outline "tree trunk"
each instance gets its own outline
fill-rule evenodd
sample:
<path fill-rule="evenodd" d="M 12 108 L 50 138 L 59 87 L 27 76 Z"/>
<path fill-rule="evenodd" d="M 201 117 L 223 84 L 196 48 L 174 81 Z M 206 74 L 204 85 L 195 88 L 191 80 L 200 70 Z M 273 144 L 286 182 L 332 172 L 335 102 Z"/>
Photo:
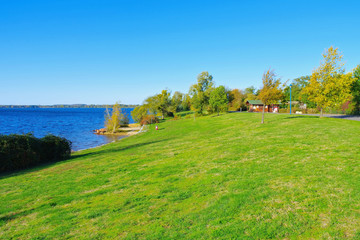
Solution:
<path fill-rule="evenodd" d="M 113 133 L 115 133 L 116 127 L 116 123 L 114 123 L 113 128 L 112 134 Z"/>
<path fill-rule="evenodd" d="M 320 118 L 321 117 L 322 119 L 323 115 L 323 108 L 321 108 Z"/>
<path fill-rule="evenodd" d="M 264 118 L 265 108 L 265 104 L 263 104 L 262 118 L 262 123 L 261 121 L 262 125 L 264 122 Z"/>

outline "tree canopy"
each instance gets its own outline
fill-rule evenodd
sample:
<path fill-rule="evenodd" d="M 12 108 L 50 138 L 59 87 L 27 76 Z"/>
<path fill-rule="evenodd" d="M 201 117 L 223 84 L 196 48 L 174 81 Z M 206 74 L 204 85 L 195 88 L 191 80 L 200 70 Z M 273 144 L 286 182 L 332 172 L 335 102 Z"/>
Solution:
<path fill-rule="evenodd" d="M 126 121 L 124 114 L 122 112 L 119 102 L 116 102 L 113 106 L 111 114 L 108 109 L 109 108 L 106 108 L 105 123 L 105 128 L 110 132 L 115 133 L 116 130 L 120 127 L 122 123 Z"/>
<path fill-rule="evenodd" d="M 341 61 L 343 57 L 337 48 L 329 47 L 331 48 L 327 49 L 323 55 L 323 61 L 317 69 L 315 69 L 310 77 L 310 82 L 304 89 L 304 94 L 308 95 L 309 100 L 315 102 L 320 109 L 321 107 L 321 117 L 323 112 L 323 108 L 330 107 L 338 107 L 340 106 L 351 98 L 350 87 L 354 79 L 351 73 L 344 74 L 345 70 Z"/>
<path fill-rule="evenodd" d="M 353 77 L 354 79 L 351 88 L 352 99 L 354 106 L 353 113 L 356 114 L 360 114 L 360 65 L 359 65 L 354 69 L 353 73 Z"/>
<path fill-rule="evenodd" d="M 202 114 L 207 107 L 209 103 L 209 98 L 214 84 L 212 75 L 211 75 L 206 71 L 201 73 L 200 73 L 197 78 L 197 84 L 192 85 L 190 88 L 189 93 L 191 97 L 191 104 L 194 110 L 198 111 Z"/>
<path fill-rule="evenodd" d="M 263 102 L 262 123 L 264 123 L 264 118 L 265 106 L 269 105 L 270 104 L 277 103 L 281 98 L 283 93 L 281 87 L 280 89 L 280 84 L 281 84 L 280 80 L 272 69 L 268 69 L 268 70 L 264 72 L 262 79 L 263 85 L 261 89 L 258 98 Z"/>
<path fill-rule="evenodd" d="M 224 86 L 220 86 L 216 88 L 210 93 L 209 104 L 213 112 L 217 112 L 219 116 L 219 112 L 224 111 L 228 110 L 227 109 L 228 100 L 226 90 Z"/>

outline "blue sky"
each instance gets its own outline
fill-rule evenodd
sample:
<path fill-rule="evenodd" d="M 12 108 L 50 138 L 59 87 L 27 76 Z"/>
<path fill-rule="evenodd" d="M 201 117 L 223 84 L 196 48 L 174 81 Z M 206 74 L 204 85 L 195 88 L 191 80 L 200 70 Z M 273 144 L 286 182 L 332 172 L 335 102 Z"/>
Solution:
<path fill-rule="evenodd" d="M 75 103 L 98 104 L 108 104 L 120 101 L 125 104 L 139 104 L 147 97 L 167 88 L 173 91 L 187 92 L 191 84 L 195 83 L 197 74 L 203 71 L 209 71 L 217 85 L 224 85 L 230 88 L 245 88 L 252 85 L 259 89 L 263 72 L 270 67 L 276 71 L 283 81 L 310 74 L 320 63 L 324 50 L 331 46 L 339 47 L 344 56 L 346 70 L 350 71 L 360 63 L 360 32 L 359 1 L 191 1 L 182 0 L 152 1 L 121 0 L 117 1 L 65 0 L 39 1 L 0 0 L 0 104 L 70 104 Z"/>

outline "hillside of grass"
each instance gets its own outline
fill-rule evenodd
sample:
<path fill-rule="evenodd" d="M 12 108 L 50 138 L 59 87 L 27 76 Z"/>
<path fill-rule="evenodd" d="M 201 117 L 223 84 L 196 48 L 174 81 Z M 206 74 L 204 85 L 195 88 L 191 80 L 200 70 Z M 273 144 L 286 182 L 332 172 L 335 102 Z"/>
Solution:
<path fill-rule="evenodd" d="M 264 124 L 260 124 L 261 115 L 254 113 L 232 113 L 225 115 L 167 121 L 159 125 L 159 130 L 155 131 L 153 125 L 148 131 L 105 146 L 75 153 L 70 160 L 1 176 L 0 181 L 0 239 L 222 239 L 360 239 L 360 122 L 338 119 L 267 114 Z"/>

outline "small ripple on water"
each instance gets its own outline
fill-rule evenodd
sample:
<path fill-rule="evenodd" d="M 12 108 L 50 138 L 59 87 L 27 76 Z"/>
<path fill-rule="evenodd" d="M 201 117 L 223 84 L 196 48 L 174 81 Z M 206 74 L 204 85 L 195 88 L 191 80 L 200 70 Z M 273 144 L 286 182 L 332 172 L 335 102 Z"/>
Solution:
<path fill-rule="evenodd" d="M 9 134 L 13 133 L 18 134 L 25 134 L 31 132 L 37 137 L 42 137 L 49 133 L 67 138 L 68 139 L 73 142 L 73 150 L 77 150 L 90 148 L 109 143 L 122 138 L 121 136 L 117 136 L 97 135 L 93 134 L 92 130 L 102 128 L 104 121 L 104 115 L 105 109 L 72 109 L 0 109 L 0 134 Z M 132 123 L 131 115 L 129 113 L 130 121 Z M 128 113 L 133 109 L 127 109 Z"/>

